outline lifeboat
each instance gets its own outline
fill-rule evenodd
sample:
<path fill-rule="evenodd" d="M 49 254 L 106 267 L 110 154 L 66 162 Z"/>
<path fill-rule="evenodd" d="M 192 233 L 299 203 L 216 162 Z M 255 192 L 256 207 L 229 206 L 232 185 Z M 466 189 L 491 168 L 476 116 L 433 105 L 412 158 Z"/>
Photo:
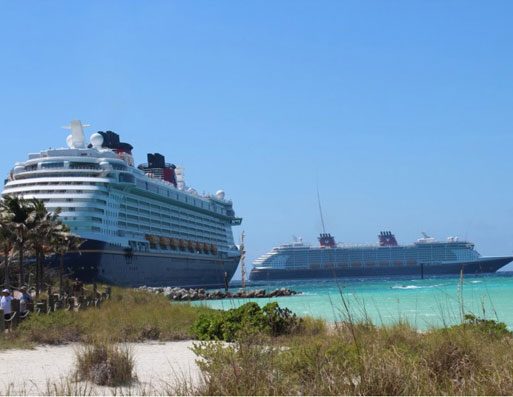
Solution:
<path fill-rule="evenodd" d="M 202 248 L 202 244 L 200 242 L 196 242 L 195 245 L 195 249 L 197 252 L 201 252 Z"/>
<path fill-rule="evenodd" d="M 171 248 L 176 249 L 178 246 L 178 241 L 176 239 L 172 238 L 170 238 L 169 241 Z"/>
<path fill-rule="evenodd" d="M 210 244 L 210 250 L 214 255 L 217 254 L 217 246 L 214 244 Z"/>
<path fill-rule="evenodd" d="M 181 250 L 185 250 L 186 246 L 186 241 L 181 239 L 178 242 L 179 247 Z"/>
<path fill-rule="evenodd" d="M 188 251 L 194 252 L 194 245 L 193 241 L 189 240 L 187 242 L 187 248 L 190 250 Z"/>
<path fill-rule="evenodd" d="M 169 242 L 170 242 L 169 238 L 165 237 L 160 237 L 159 242 L 160 240 L 160 245 L 163 246 L 169 246 Z"/>
<path fill-rule="evenodd" d="M 205 243 L 202 244 L 202 249 L 204 253 L 208 254 L 210 252 L 210 248 L 209 244 Z"/>
<path fill-rule="evenodd" d="M 145 238 L 149 242 L 151 246 L 154 246 L 159 243 L 159 238 L 157 236 L 151 235 L 146 235 Z"/>

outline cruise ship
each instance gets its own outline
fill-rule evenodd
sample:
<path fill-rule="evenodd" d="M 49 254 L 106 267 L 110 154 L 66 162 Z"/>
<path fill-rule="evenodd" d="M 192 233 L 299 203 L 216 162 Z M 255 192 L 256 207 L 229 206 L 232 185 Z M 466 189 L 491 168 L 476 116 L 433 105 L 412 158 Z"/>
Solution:
<path fill-rule="evenodd" d="M 93 133 L 87 143 L 82 123 L 75 119 L 68 127 L 71 131 L 65 148 L 44 150 L 28 156 L 28 160 L 15 164 L 5 182 L 2 195 L 14 195 L 42 200 L 49 211 L 59 208 L 62 221 L 69 226 L 72 233 L 82 238 L 83 242 L 78 251 L 68 253 L 65 258 L 65 266 L 73 276 L 85 281 L 96 280 L 123 286 L 142 286 L 219 287 L 225 285 L 232 277 L 239 263 L 240 253 L 234 242 L 232 227 L 241 224 L 241 218 L 235 216 L 231 200 L 227 200 L 222 189 L 213 195 L 202 195 L 185 184 L 183 169 L 165 161 L 165 157 L 158 153 L 147 154 L 148 162 L 135 167 L 131 144 L 120 141 L 119 135 L 111 131 Z"/>
<path fill-rule="evenodd" d="M 289 279 L 344 278 L 403 276 L 421 277 L 436 275 L 489 273 L 493 273 L 513 260 L 513 256 L 491 257 L 482 257 L 474 248 L 474 244 L 467 241 L 461 241 L 456 237 L 450 237 L 445 241 L 438 241 L 426 235 L 410 245 L 399 245 L 394 235 L 389 230 L 379 233 L 377 245 L 351 245 L 337 244 L 333 236 L 328 233 L 322 233 L 319 238 L 319 246 L 313 247 L 300 241 L 281 245 L 255 260 L 250 275 L 251 281 Z"/>

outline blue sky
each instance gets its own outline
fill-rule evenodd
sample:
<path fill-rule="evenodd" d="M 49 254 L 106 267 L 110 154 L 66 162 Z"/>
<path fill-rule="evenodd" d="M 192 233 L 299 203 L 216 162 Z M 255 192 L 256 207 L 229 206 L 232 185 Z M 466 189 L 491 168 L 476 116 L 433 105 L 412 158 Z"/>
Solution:
<path fill-rule="evenodd" d="M 507 1 L 152 1 L 56 1 L 0 2 L 0 105 L 2 148 L 0 167 L 5 176 L 14 162 L 24 160 L 28 152 L 64 145 L 67 133 L 59 127 L 76 118 L 93 125 L 88 131 L 112 129 L 133 145 L 137 162 L 143 162 L 147 152 L 163 152 L 169 161 L 185 166 L 187 183 L 200 191 L 213 192 L 222 187 L 244 220 L 236 235 L 246 230 L 249 260 L 296 235 L 314 244 L 321 227 L 316 200 L 316 181 L 320 187 L 327 228 L 340 242 L 375 242 L 378 231 L 392 229 L 401 243 L 413 242 L 423 231 L 438 238 L 458 236 L 472 240 L 483 255 L 513 254 L 513 167 L 511 163 L 513 103 L 513 2 Z"/>

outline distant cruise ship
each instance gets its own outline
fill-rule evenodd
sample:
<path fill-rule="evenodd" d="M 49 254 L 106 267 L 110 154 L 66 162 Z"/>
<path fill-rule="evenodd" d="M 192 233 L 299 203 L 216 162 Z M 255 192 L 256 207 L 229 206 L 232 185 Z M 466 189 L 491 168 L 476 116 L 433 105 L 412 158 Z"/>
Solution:
<path fill-rule="evenodd" d="M 2 195 L 19 195 L 24 197 L 41 199 L 50 211 L 61 208 L 60 219 L 70 227 L 72 233 L 85 239 L 79 251 L 66 255 L 65 265 L 74 275 L 86 281 L 99 280 L 115 284 L 131 286 L 145 285 L 156 286 L 219 287 L 231 279 L 239 263 L 240 253 L 233 241 L 232 225 L 240 225 L 242 219 L 235 216 L 231 201 L 226 200 L 224 192 L 220 190 L 214 195 L 205 196 L 186 186 L 182 169 L 166 162 L 160 153 L 148 154 L 148 162 L 135 167 L 132 155 L 132 145 L 119 141 L 119 135 L 111 131 L 91 134 L 90 143 L 86 144 L 82 123 L 73 120 L 70 125 L 71 133 L 67 139 L 67 148 L 45 150 L 29 156 L 28 160 L 16 164 L 9 174 Z"/>
<path fill-rule="evenodd" d="M 482 257 L 474 248 L 474 243 L 462 241 L 455 237 L 450 237 L 445 241 L 438 241 L 426 235 L 410 245 L 399 245 L 394 235 L 390 231 L 380 232 L 378 245 L 345 245 L 336 243 L 334 237 L 326 233 L 321 234 L 319 238 L 320 247 L 312 247 L 299 241 L 273 248 L 270 252 L 253 261 L 254 266 L 250 274 L 250 280 L 302 279 L 383 276 L 407 276 L 422 277 L 430 275 L 459 274 L 462 270 L 465 274 L 492 273 L 512 261 L 513 257 Z"/>

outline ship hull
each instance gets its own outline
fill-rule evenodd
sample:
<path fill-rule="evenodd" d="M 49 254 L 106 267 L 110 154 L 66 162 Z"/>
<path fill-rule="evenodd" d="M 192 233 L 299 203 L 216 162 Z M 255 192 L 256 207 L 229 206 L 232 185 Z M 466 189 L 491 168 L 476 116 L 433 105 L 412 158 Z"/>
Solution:
<path fill-rule="evenodd" d="M 489 273 L 493 273 L 513 260 L 513 257 L 491 257 L 463 262 L 429 263 L 419 263 L 414 265 L 400 266 L 395 265 L 375 267 L 336 267 L 320 269 L 287 269 L 255 268 L 250 272 L 250 281 L 285 280 L 304 279 L 351 278 L 407 276 L 420 277 L 438 275 L 456 275 L 462 273 L 466 275 Z"/>
<path fill-rule="evenodd" d="M 150 286 L 170 286 L 196 288 L 220 288 L 225 286 L 225 282 L 229 282 L 236 270 L 240 257 L 228 257 L 224 258 L 219 256 L 198 254 L 183 254 L 144 252 L 133 251 L 95 240 L 88 240 L 82 244 L 80 251 L 66 254 L 64 258 L 64 265 L 66 273 L 85 282 L 97 281 L 115 285 L 134 287 L 145 285 Z M 59 260 L 55 257 L 54 264 L 58 264 Z"/>

